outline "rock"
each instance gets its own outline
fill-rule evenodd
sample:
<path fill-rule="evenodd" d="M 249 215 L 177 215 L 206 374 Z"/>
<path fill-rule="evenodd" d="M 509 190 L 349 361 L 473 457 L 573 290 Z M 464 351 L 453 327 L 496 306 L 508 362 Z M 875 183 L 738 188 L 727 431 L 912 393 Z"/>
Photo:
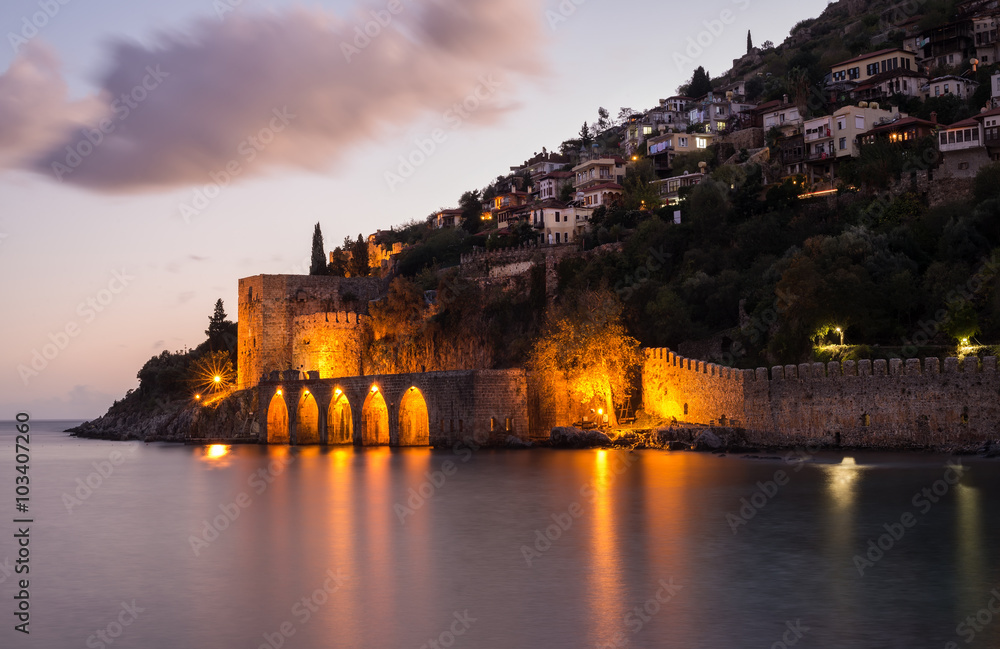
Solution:
<path fill-rule="evenodd" d="M 577 428 L 569 427 L 557 427 L 552 429 L 550 436 L 550 440 L 553 447 L 558 448 L 568 448 L 575 449 L 601 447 L 611 446 L 612 442 L 608 436 L 599 430 L 593 430 L 585 431 Z"/>
<path fill-rule="evenodd" d="M 724 444 L 721 438 L 709 429 L 700 433 L 694 440 L 694 449 L 698 451 L 716 451 L 723 448 Z"/>
<path fill-rule="evenodd" d="M 532 442 L 523 440 L 513 435 L 510 435 L 505 438 L 503 446 L 506 448 L 515 449 L 528 449 L 534 446 Z"/>
<path fill-rule="evenodd" d="M 668 449 L 672 451 L 687 451 L 692 449 L 689 443 L 678 441 L 671 441 L 668 446 Z"/>

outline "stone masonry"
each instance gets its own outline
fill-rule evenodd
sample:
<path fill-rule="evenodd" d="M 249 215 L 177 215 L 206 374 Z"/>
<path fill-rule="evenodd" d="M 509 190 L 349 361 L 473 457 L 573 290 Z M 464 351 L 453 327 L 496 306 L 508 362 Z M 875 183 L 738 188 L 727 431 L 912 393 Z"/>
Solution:
<path fill-rule="evenodd" d="M 333 375 L 357 373 L 358 369 L 352 353 L 359 344 L 358 327 L 370 301 L 378 298 L 384 289 L 382 280 L 375 278 L 344 278 L 323 276 L 260 275 L 239 280 L 238 336 L 239 340 L 238 389 L 255 387 L 262 376 L 271 372 L 292 369 L 313 370 L 324 368 Z"/>
<path fill-rule="evenodd" d="M 823 439 L 857 447 L 972 446 L 1000 438 L 1000 380 L 996 358 L 946 358 L 942 366 L 938 358 L 900 360 L 820 363 L 738 370 L 681 357 L 666 349 L 647 349 L 643 371 L 643 400 L 646 411 L 665 417 L 692 423 L 726 425 L 746 429 L 749 441 L 759 444 L 788 445 Z"/>

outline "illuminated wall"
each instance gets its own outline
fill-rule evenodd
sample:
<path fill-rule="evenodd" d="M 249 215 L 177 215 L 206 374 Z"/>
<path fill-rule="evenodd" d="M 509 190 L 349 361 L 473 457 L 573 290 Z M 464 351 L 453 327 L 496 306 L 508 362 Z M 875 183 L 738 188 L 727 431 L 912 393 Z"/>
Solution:
<path fill-rule="evenodd" d="M 368 302 L 378 297 L 383 291 L 382 280 L 375 278 L 345 278 L 320 276 L 280 275 L 260 275 L 239 280 L 238 338 L 238 389 L 255 387 L 263 374 L 291 369 L 310 371 L 318 368 L 309 366 L 314 359 L 295 356 L 296 320 L 313 316 L 323 316 L 312 321 L 318 326 L 321 320 L 333 319 L 333 323 L 325 323 L 319 336 L 329 342 L 334 338 L 333 329 L 344 331 L 358 323 L 355 317 L 352 322 L 341 321 L 340 314 L 352 310 L 366 311 Z M 334 375 L 340 374 L 339 369 L 319 352 L 315 357 L 316 364 L 327 363 Z M 305 327 L 308 320 L 300 320 L 300 326 Z M 357 373 L 357 367 L 352 367 L 350 374 Z"/>
<path fill-rule="evenodd" d="M 643 371 L 643 398 L 646 411 L 681 422 L 726 424 L 747 429 L 749 442 L 764 444 L 791 444 L 823 438 L 846 445 L 879 446 L 974 445 L 996 438 L 1000 420 L 1000 379 L 995 358 L 946 359 L 942 366 L 940 359 L 844 362 L 804 364 L 753 370 L 736 370 L 680 357 L 666 349 L 647 349 Z"/>

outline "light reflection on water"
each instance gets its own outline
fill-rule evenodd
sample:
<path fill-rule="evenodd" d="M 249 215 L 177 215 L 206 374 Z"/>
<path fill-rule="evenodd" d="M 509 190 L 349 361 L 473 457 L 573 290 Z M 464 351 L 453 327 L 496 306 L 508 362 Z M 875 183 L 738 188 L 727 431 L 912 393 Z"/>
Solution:
<path fill-rule="evenodd" d="M 71 439 L 35 423 L 33 447 L 32 635 L 26 643 L 7 626 L 0 633 L 0 646 L 53 647 L 84 646 L 89 636 L 112 621 L 123 599 L 146 609 L 116 641 L 114 647 L 259 647 L 287 626 L 283 647 L 414 647 L 440 637 L 463 611 L 476 620 L 452 645 L 475 648 L 628 646 L 701 648 L 773 646 L 791 620 L 811 628 L 801 647 L 925 647 L 960 642 L 955 625 L 984 606 L 1000 581 L 1000 559 L 988 550 L 1000 542 L 1000 474 L 994 461 L 962 460 L 969 472 L 861 578 L 853 559 L 905 512 L 916 512 L 912 497 L 944 476 L 946 457 L 910 455 L 822 454 L 800 471 L 780 459 L 746 459 L 686 453 L 602 451 L 477 452 L 472 457 L 422 449 L 284 448 L 140 445 L 69 515 L 61 499 L 115 450 L 137 445 Z M 789 480 L 735 533 L 725 517 L 782 470 Z M 574 506 L 581 512 L 529 566 L 521 551 Z M 226 525 L 197 557 L 190 542 L 218 519 Z M 667 581 L 682 587 L 672 601 L 646 608 Z M 978 635 L 975 646 L 998 646 L 1000 620 Z M 323 591 L 329 572 L 346 574 L 346 583 L 334 592 Z M 242 493 L 250 501 L 232 521 L 224 517 Z"/>

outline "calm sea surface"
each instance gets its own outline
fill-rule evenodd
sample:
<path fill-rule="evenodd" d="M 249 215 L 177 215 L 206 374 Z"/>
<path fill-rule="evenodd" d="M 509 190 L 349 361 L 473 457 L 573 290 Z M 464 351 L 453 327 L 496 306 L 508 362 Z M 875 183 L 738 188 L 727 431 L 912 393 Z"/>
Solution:
<path fill-rule="evenodd" d="M 14 632 L 16 546 L 13 424 L 2 424 L 0 573 L 3 619 L 0 646 L 46 648 L 379 648 L 464 647 L 481 649 L 616 647 L 738 648 L 765 647 L 999 647 L 1000 620 L 987 610 L 1000 580 L 1000 463 L 966 458 L 960 483 L 946 456 L 821 454 L 802 467 L 786 461 L 651 451 L 447 451 L 334 448 L 199 447 L 76 440 L 58 431 L 76 422 L 31 422 L 30 637 Z M 959 624 L 978 613 L 977 626 Z"/>

